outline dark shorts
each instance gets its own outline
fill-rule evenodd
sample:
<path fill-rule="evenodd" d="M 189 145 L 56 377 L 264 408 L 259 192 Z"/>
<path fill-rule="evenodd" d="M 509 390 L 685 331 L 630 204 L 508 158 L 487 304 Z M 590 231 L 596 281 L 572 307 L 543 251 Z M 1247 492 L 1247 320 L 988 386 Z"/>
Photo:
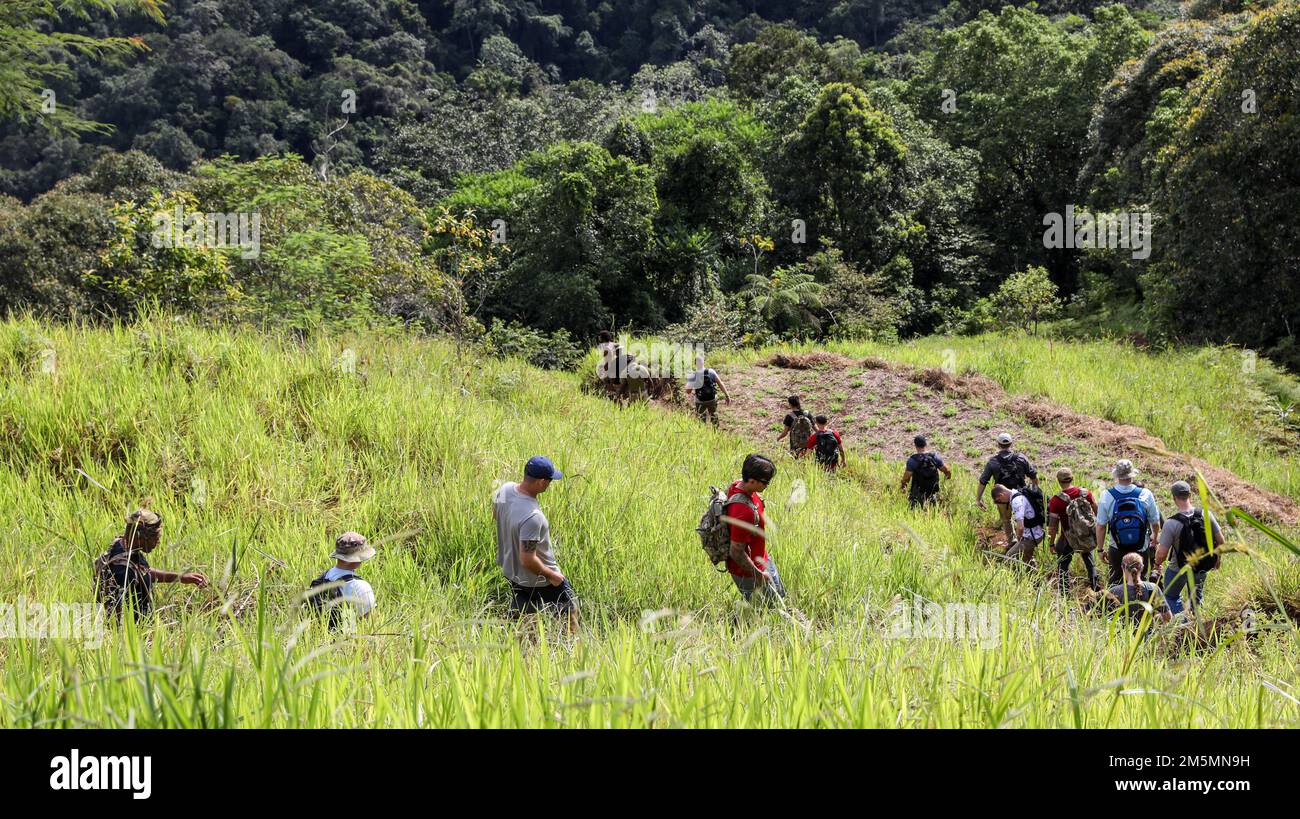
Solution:
<path fill-rule="evenodd" d="M 918 490 L 914 485 L 909 491 L 909 502 L 911 507 L 915 507 L 938 503 L 939 499 L 939 490 L 937 487 L 931 490 Z"/>
<path fill-rule="evenodd" d="M 539 587 L 526 587 L 511 583 L 513 593 L 510 610 L 512 616 L 543 611 L 559 613 L 567 613 L 578 608 L 577 596 L 567 578 L 559 587 L 549 584 Z"/>

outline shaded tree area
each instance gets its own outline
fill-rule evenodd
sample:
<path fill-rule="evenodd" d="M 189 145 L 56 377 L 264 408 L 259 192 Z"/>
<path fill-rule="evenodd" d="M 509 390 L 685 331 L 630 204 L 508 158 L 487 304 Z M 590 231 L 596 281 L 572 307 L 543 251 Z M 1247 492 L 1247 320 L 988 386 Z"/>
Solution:
<path fill-rule="evenodd" d="M 119 314 L 157 303 L 186 312 L 307 327 L 326 322 L 392 322 L 528 350 L 610 329 L 661 331 L 742 345 L 778 338 L 885 337 L 1039 324 L 1064 312 L 1084 327 L 1115 305 L 1128 305 L 1129 331 L 1160 338 L 1246 343 L 1288 358 L 1300 318 L 1296 149 L 1296 1 L 1199 0 L 1172 20 L 1173 7 L 1072 2 L 732 2 L 541 0 L 355 0 L 315 5 L 295 0 L 179 0 L 164 9 L 148 0 L 83 0 L 55 19 L 27 0 L 0 11 L 10 80 L 0 104 L 0 306 L 70 316 Z M 174 211 L 259 214 L 264 248 L 255 259 L 221 248 L 153 241 L 155 215 Z M 1142 215 L 1153 223 L 1150 254 L 1047 241 L 1045 221 L 1071 210 Z"/>

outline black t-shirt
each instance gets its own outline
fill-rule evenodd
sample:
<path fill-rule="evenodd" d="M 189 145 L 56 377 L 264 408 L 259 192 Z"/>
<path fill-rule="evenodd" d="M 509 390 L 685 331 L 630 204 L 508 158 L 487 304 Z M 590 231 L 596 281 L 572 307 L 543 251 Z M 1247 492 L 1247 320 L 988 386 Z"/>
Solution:
<path fill-rule="evenodd" d="M 1036 470 L 1026 456 L 1017 452 L 999 453 L 988 460 L 979 480 L 981 486 L 985 485 L 998 476 L 1000 464 L 1005 464 L 1004 469 L 1013 465 L 1019 474 L 1019 480 L 1012 482 L 1016 485 L 1006 484 L 1011 489 L 1017 489 L 1023 486 L 1027 477 L 1037 479 L 1038 475 Z"/>
<path fill-rule="evenodd" d="M 797 417 L 806 416 L 811 420 L 812 417 L 810 413 L 802 410 L 793 410 L 784 417 L 783 424 L 787 429 L 792 428 Z"/>
<path fill-rule="evenodd" d="M 914 453 L 907 459 L 905 469 L 912 474 L 911 493 L 933 492 L 939 489 L 940 469 L 945 463 L 937 453 L 927 452 L 921 453 Z M 932 460 L 934 467 L 934 475 L 928 476 L 921 473 L 924 468 L 924 460 Z"/>
<path fill-rule="evenodd" d="M 129 595 L 134 605 L 137 615 L 142 616 L 149 614 L 152 607 L 151 595 L 153 582 L 149 570 L 150 566 L 143 552 L 137 549 L 132 551 L 128 560 L 121 558 L 126 552 L 125 545 L 119 537 L 112 544 L 107 555 L 109 562 L 108 569 L 116 582 L 119 590 L 126 590 L 121 602 L 125 603 L 125 596 Z M 117 603 L 115 599 L 109 607 L 116 608 Z"/>

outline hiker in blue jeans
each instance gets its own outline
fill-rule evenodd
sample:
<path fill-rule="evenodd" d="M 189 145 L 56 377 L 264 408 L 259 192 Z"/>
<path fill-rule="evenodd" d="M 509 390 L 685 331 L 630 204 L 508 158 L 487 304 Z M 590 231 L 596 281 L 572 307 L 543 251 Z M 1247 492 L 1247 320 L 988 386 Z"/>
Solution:
<path fill-rule="evenodd" d="M 1220 556 L 1209 551 L 1204 528 L 1208 522 L 1215 551 L 1226 542 L 1219 525 L 1212 512 L 1194 508 L 1191 502 L 1192 489 L 1187 481 L 1177 481 L 1172 485 L 1171 492 L 1178 512 L 1167 519 L 1160 535 L 1155 561 L 1156 572 L 1172 552 L 1173 557 L 1164 574 L 1163 589 L 1171 614 L 1176 615 L 1183 611 L 1182 593 L 1190 583 L 1189 598 L 1193 612 L 1202 604 L 1207 573 L 1219 566 Z"/>

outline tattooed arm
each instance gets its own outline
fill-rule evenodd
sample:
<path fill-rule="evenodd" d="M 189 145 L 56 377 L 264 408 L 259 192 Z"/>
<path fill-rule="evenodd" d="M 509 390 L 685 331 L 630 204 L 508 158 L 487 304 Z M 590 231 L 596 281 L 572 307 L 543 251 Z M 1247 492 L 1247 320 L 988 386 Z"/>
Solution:
<path fill-rule="evenodd" d="M 533 540 L 523 540 L 521 544 L 521 551 L 520 558 L 522 566 L 529 571 L 547 578 L 551 585 L 558 586 L 564 582 L 565 578 L 563 574 L 544 565 L 537 553 L 541 541 Z"/>

